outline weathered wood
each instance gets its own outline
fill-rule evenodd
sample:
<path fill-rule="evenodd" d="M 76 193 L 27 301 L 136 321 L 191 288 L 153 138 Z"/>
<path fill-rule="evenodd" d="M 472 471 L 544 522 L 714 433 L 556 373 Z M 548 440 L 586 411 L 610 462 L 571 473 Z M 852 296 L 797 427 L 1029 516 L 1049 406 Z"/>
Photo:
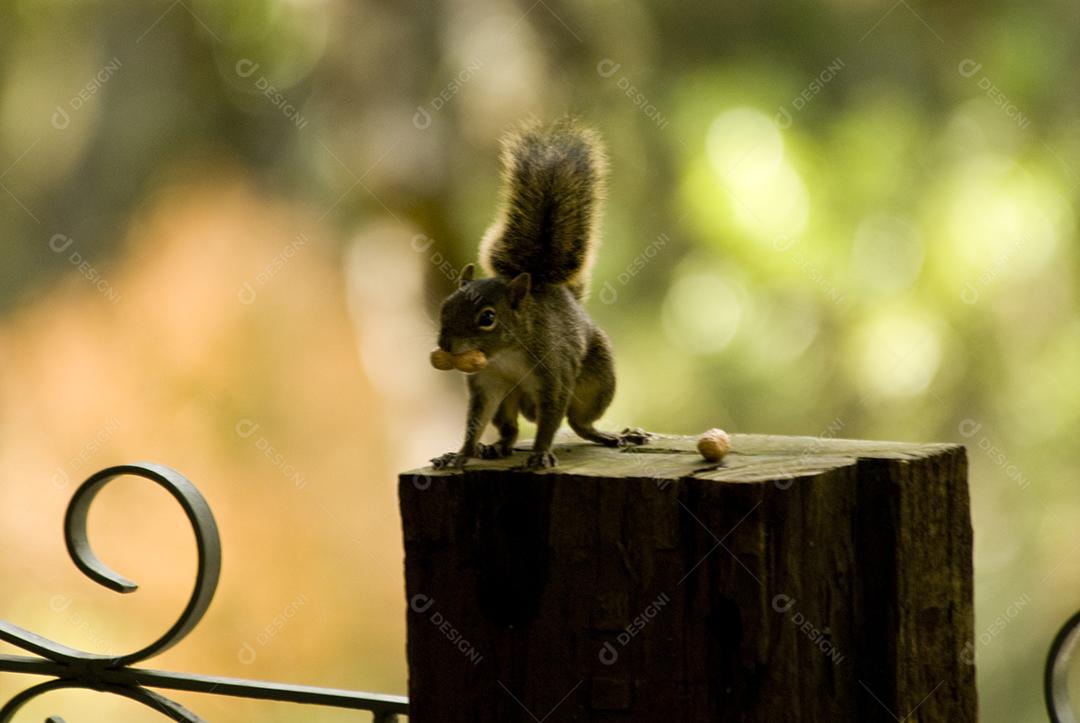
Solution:
<path fill-rule="evenodd" d="M 678 721 L 816 722 L 975 721 L 975 673 L 964 647 L 973 640 L 972 542 L 964 449 L 951 444 L 912 444 L 734 434 L 732 452 L 718 468 L 696 455 L 693 438 L 663 437 L 642 448 L 612 450 L 577 442 L 556 446 L 560 467 L 540 473 L 510 469 L 525 459 L 473 462 L 463 471 L 418 470 L 400 475 L 399 488 L 405 539 L 411 722 L 512 723 L 519 721 Z"/>

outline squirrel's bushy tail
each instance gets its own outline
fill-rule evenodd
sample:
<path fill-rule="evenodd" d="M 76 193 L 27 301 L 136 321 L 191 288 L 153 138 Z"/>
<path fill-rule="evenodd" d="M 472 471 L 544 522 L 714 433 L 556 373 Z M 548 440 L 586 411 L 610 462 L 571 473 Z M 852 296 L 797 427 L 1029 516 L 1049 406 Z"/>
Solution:
<path fill-rule="evenodd" d="M 503 187 L 502 205 L 495 221 L 486 233 L 481 244 L 481 262 L 488 273 L 510 277 L 529 271 L 535 283 L 565 284 L 580 300 L 585 297 L 590 267 L 599 242 L 599 224 L 607 162 L 598 134 L 567 117 L 547 126 L 535 121 L 527 122 L 505 136 L 502 141 Z"/>

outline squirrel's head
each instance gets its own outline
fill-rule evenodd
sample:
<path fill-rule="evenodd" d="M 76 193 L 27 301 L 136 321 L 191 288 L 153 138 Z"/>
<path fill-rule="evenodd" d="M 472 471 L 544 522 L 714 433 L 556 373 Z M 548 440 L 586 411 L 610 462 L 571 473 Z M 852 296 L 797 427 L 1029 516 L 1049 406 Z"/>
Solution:
<path fill-rule="evenodd" d="M 474 279 L 475 266 L 469 263 L 462 271 L 458 289 L 442 302 L 438 347 L 455 355 L 478 349 L 488 356 L 516 344 L 521 333 L 520 324 L 524 305 L 528 303 L 531 286 L 531 275 L 523 272 L 511 280 L 499 278 Z"/>

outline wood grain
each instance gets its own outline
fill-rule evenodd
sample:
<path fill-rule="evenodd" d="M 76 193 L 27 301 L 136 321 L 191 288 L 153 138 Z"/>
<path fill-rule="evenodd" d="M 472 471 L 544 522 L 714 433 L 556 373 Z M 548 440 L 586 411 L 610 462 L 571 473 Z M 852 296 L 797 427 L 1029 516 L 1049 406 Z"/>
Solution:
<path fill-rule="evenodd" d="M 918 444 L 733 434 L 733 450 L 720 466 L 703 462 L 691 437 L 662 436 L 645 447 L 615 450 L 559 438 L 557 469 L 543 472 L 518 471 L 524 452 L 507 460 L 471 462 L 463 471 L 439 472 L 426 468 L 401 474 L 399 484 L 405 550 L 411 721 L 510 723 L 518 721 L 805 721 L 976 721 L 974 668 L 965 662 L 964 645 L 973 639 L 972 543 L 964 448 L 949 444 Z"/>

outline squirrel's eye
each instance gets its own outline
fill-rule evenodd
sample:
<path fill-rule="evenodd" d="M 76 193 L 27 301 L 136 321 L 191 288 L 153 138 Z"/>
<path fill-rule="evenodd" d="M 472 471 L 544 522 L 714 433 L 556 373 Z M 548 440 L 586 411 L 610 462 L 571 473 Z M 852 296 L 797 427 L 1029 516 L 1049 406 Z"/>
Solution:
<path fill-rule="evenodd" d="M 477 316 L 476 321 L 477 327 L 483 331 L 490 331 L 495 327 L 496 317 L 495 310 L 489 307 L 481 310 Z"/>

